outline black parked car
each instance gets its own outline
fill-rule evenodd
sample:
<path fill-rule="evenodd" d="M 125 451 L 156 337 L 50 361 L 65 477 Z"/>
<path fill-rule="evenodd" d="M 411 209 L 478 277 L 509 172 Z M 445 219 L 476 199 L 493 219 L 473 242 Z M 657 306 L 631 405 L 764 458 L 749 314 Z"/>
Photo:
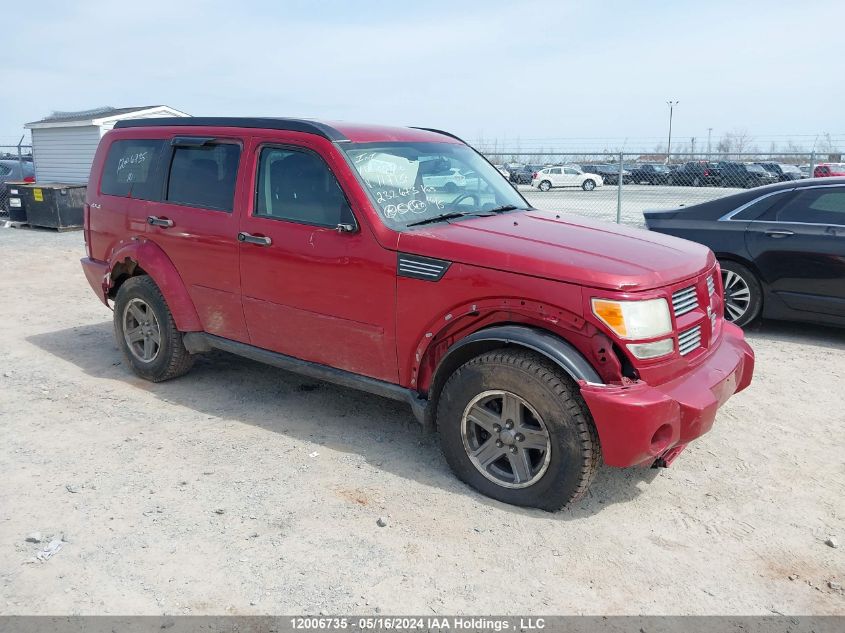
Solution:
<path fill-rule="evenodd" d="M 704 203 L 674 210 L 644 212 L 646 225 L 651 230 L 699 242 L 712 249 L 721 264 L 725 306 L 725 318 L 742 327 L 761 315 L 766 318 L 813 322 L 845 327 L 845 177 L 794 181 L 738 193 Z"/>
<path fill-rule="evenodd" d="M 758 162 L 755 164 L 759 165 L 777 177 L 779 181 L 783 182 L 787 181 L 800 180 L 803 176 L 799 167 L 795 165 L 772 162 Z"/>
<path fill-rule="evenodd" d="M 533 178 L 533 174 L 543 168 L 542 166 L 532 165 L 520 165 L 509 170 L 509 182 L 516 184 L 530 184 Z"/>
<path fill-rule="evenodd" d="M 582 165 L 583 171 L 593 173 L 601 176 L 605 185 L 619 185 L 619 165 L 607 164 L 599 164 L 597 165 Z M 623 180 L 623 184 L 631 182 L 631 172 L 627 170 L 623 167 L 622 176 Z"/>
<path fill-rule="evenodd" d="M 729 187 L 735 187 L 750 188 L 774 183 L 778 182 L 778 178 L 758 164 L 748 164 L 733 162 L 720 162 L 718 165 L 721 175 L 721 180 L 722 186 Z"/>
<path fill-rule="evenodd" d="M 717 166 L 707 161 L 690 161 L 672 170 L 669 177 L 668 184 L 682 186 L 717 186 L 721 183 L 719 170 Z"/>
<path fill-rule="evenodd" d="M 652 185 L 667 184 L 669 180 L 670 170 L 667 166 L 660 164 L 647 163 L 634 166 L 630 169 L 630 181 L 635 184 L 643 183 L 644 182 Z"/>

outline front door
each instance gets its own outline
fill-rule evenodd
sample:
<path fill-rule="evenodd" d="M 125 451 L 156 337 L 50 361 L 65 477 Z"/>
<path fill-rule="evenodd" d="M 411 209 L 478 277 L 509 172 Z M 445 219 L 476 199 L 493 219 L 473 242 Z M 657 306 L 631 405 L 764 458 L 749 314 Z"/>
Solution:
<path fill-rule="evenodd" d="M 746 232 L 746 245 L 768 287 L 791 309 L 814 312 L 845 317 L 845 186 L 824 186 L 804 189 L 771 208 L 759 218 L 749 223 Z"/>
<path fill-rule="evenodd" d="M 280 145 L 277 140 L 254 140 L 249 157 L 255 194 L 240 223 L 240 262 L 244 312 L 252 345 L 309 361 L 392 382 L 398 381 L 394 331 L 395 310 L 396 254 L 379 246 L 368 227 L 358 222 L 332 170 L 342 168 L 339 158 L 323 155 L 304 141 Z"/>

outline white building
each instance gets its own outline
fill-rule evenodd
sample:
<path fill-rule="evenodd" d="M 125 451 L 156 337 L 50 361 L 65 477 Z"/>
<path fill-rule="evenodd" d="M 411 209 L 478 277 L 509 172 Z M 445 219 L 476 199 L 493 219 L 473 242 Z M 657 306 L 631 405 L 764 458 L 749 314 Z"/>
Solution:
<path fill-rule="evenodd" d="M 39 121 L 27 123 L 25 127 L 31 130 L 34 166 L 38 182 L 47 183 L 52 182 L 74 184 L 86 184 L 97 146 L 101 137 L 120 120 L 143 118 L 185 117 L 190 115 L 166 106 L 151 106 L 120 108 L 109 107 L 77 112 L 57 112 Z"/>

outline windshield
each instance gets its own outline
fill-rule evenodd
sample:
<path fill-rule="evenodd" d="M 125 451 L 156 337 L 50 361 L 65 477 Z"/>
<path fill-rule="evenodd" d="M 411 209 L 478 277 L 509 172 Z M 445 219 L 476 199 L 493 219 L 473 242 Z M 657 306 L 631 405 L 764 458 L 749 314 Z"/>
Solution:
<path fill-rule="evenodd" d="M 395 142 L 397 143 L 363 143 L 344 145 L 345 151 L 376 206 L 382 220 L 392 228 L 401 230 L 410 224 L 445 214 L 479 214 L 509 205 L 522 209 L 530 206 L 495 168 L 468 146 L 460 144 Z"/>

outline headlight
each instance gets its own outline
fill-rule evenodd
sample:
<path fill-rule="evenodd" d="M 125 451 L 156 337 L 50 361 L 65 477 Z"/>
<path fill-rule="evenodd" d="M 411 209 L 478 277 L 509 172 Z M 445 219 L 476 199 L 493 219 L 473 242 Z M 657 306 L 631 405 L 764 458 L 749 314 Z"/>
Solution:
<path fill-rule="evenodd" d="M 615 333 L 621 338 L 632 340 L 644 339 L 656 337 L 672 332 L 672 324 L 667 301 L 662 298 L 638 301 L 619 301 L 594 298 L 592 304 L 594 314 Z"/>

